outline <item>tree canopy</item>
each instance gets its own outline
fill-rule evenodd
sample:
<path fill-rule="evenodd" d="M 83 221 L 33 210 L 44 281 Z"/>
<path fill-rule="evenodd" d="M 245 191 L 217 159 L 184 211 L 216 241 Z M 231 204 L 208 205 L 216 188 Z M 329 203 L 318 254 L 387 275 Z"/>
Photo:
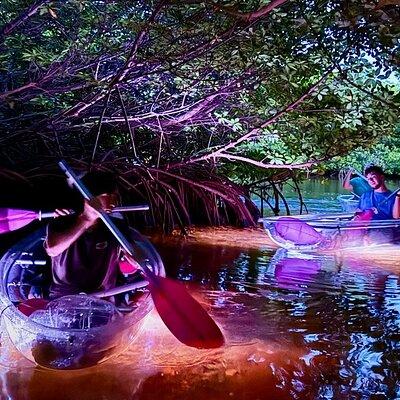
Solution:
<path fill-rule="evenodd" d="M 281 171 L 318 168 L 333 157 L 345 155 L 355 148 L 372 144 L 396 133 L 400 95 L 398 70 L 400 62 L 399 52 L 400 10 L 397 0 L 301 1 L 278 0 L 242 1 L 93 1 L 73 0 L 53 1 L 3 0 L 0 5 L 0 160 L 2 165 L 28 174 L 34 168 L 51 171 L 60 157 L 73 160 L 78 168 L 97 167 L 116 170 L 126 188 L 153 204 L 158 216 L 171 225 L 178 220 L 183 225 L 197 219 L 190 211 L 200 201 L 209 220 L 214 223 L 221 222 L 221 203 L 226 217 L 233 211 L 239 221 L 251 220 L 250 212 L 240 198 L 245 192 L 231 180 L 249 184 L 264 177 L 283 177 Z"/>

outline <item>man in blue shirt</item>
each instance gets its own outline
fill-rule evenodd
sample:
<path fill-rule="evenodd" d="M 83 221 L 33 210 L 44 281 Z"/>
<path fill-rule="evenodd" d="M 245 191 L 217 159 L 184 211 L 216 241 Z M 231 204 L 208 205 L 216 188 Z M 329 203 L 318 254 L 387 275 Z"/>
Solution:
<path fill-rule="evenodd" d="M 400 219 L 400 192 L 395 193 L 388 189 L 385 182 L 385 175 L 382 169 L 378 166 L 369 166 L 364 173 L 368 182 L 372 189 L 361 195 L 356 213 L 356 219 L 365 220 L 377 220 Z M 375 243 L 385 243 L 393 241 L 397 235 L 394 228 L 388 228 L 384 229 L 368 229 L 368 235 L 364 236 L 364 244 Z"/>
<path fill-rule="evenodd" d="M 366 169 L 364 173 L 371 188 L 371 189 L 361 195 L 356 213 L 371 210 L 372 219 L 375 220 L 396 219 L 400 218 L 400 193 L 395 194 L 387 188 L 385 181 L 385 175 L 382 169 L 378 166 L 371 166 Z"/>

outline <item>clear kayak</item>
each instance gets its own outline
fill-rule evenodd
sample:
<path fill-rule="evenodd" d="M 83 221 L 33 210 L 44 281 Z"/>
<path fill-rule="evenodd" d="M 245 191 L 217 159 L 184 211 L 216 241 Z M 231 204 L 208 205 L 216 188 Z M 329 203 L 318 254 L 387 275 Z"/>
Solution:
<path fill-rule="evenodd" d="M 370 245 L 390 243 L 397 239 L 396 228 L 400 228 L 400 220 L 393 219 L 387 220 L 377 220 L 361 221 L 353 220 L 354 214 L 344 214 L 320 214 L 264 218 L 259 221 L 262 225 L 271 241 L 279 247 L 297 250 L 334 249 L 338 249 L 346 247 L 356 247 L 363 246 L 367 243 Z M 371 239 L 364 240 L 367 235 Z"/>
<path fill-rule="evenodd" d="M 359 201 L 359 197 L 358 199 L 355 195 L 349 194 L 351 195 L 342 194 L 344 195 L 339 195 L 338 194 L 337 199 L 341 207 L 343 212 L 348 213 L 354 213 L 358 207 Z"/>
<path fill-rule="evenodd" d="M 146 317 L 153 307 L 152 300 L 146 287 L 147 283 L 139 271 L 126 277 L 125 282 L 121 282 L 123 288 L 130 288 L 129 292 L 116 287 L 115 294 L 121 291 L 125 293 L 113 297 L 113 303 L 99 298 L 111 293 L 82 294 L 62 297 L 49 302 L 45 310 L 38 310 L 27 316 L 18 309 L 33 297 L 47 299 L 51 280 L 50 260 L 43 247 L 45 231 L 42 229 L 18 243 L 5 254 L 0 261 L 1 286 L 0 291 L 0 298 L 2 309 L 2 325 L 15 347 L 28 359 L 43 367 L 62 370 L 91 367 L 119 354 L 134 340 Z M 135 253 L 135 259 L 141 266 L 143 263 L 157 275 L 165 276 L 163 264 L 158 254 L 150 242 L 136 231 L 132 230 L 133 246 Z"/>

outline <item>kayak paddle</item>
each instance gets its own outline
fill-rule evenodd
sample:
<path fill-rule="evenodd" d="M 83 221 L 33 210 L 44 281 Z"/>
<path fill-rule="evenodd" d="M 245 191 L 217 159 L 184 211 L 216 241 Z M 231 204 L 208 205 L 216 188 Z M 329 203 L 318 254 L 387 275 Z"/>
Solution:
<path fill-rule="evenodd" d="M 218 326 L 205 310 L 187 291 L 182 285 L 170 279 L 156 275 L 147 265 L 141 265 L 141 268 L 149 282 L 149 290 L 152 296 L 155 307 L 164 323 L 175 337 L 183 343 L 191 347 L 202 348 L 216 348 L 224 345 L 224 338 Z M 127 254 L 134 257 L 134 251 L 131 245 L 115 225 L 108 214 L 102 211 L 99 211 L 100 218 L 113 234 Z M 60 161 L 59 166 L 80 192 L 86 200 L 91 200 L 93 196 L 64 161 Z"/>
<path fill-rule="evenodd" d="M 54 211 L 52 212 L 48 212 L 36 211 L 20 209 L 0 208 L 0 234 L 10 232 L 21 228 L 27 225 L 36 220 L 39 220 L 58 217 Z M 148 210 L 150 206 L 146 205 L 139 205 L 135 206 L 127 206 L 117 207 L 113 208 L 111 214 L 119 212 L 139 211 Z M 72 210 L 71 214 L 75 213 Z"/>
<path fill-rule="evenodd" d="M 367 182 L 368 182 L 368 179 L 363 174 L 356 170 L 352 168 L 351 167 L 352 173 L 353 173 Z"/>

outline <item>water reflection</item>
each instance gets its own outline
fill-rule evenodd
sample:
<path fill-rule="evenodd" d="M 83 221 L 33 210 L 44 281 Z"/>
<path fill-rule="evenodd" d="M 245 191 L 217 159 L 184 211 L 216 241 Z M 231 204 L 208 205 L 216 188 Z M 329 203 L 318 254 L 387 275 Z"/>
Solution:
<path fill-rule="evenodd" d="M 243 320 L 241 326 L 228 325 L 227 331 L 232 332 L 245 328 L 248 336 L 269 343 L 273 340 L 276 347 L 301 348 L 305 349 L 296 361 L 304 360 L 300 375 L 311 375 L 319 387 L 316 397 L 333 398 L 361 397 L 380 393 L 386 398 L 397 398 L 400 390 L 399 382 L 400 376 L 400 332 L 400 290 L 397 267 L 393 261 L 374 263 L 371 258 L 363 259 L 361 253 L 349 255 L 304 254 L 281 249 L 273 253 L 266 251 L 231 251 L 232 260 L 227 259 L 226 249 L 212 248 L 217 253 L 224 251 L 225 259 L 218 270 L 211 268 L 210 282 L 221 282 L 218 289 L 226 292 L 220 292 L 213 304 L 218 304 L 224 297 L 222 317 L 223 323 L 228 323 L 227 309 L 233 309 L 230 317 L 235 318 L 243 313 L 252 314 L 247 324 Z M 240 341 L 244 336 L 239 333 L 231 335 L 231 340 Z M 304 386 L 306 378 L 297 379 L 297 385 Z M 304 398 L 297 393 L 293 398 Z M 181 266 L 174 269 L 178 274 Z"/>
<path fill-rule="evenodd" d="M 311 399 L 384 398 L 398 398 L 400 394 L 400 290 L 397 269 L 393 262 L 378 264 L 353 255 L 304 254 L 292 251 L 246 250 L 221 245 L 207 246 L 196 244 L 167 242 L 159 246 L 169 274 L 183 280 L 187 286 L 209 311 L 224 331 L 227 343 L 224 348 L 210 351 L 191 349 L 180 344 L 165 328 L 156 313 L 151 314 L 136 342 L 121 356 L 98 367 L 84 371 L 68 372 L 54 372 L 36 368 L 11 351 L 3 337 L 2 342 L 2 398 L 18 399 L 161 399 Z"/>

